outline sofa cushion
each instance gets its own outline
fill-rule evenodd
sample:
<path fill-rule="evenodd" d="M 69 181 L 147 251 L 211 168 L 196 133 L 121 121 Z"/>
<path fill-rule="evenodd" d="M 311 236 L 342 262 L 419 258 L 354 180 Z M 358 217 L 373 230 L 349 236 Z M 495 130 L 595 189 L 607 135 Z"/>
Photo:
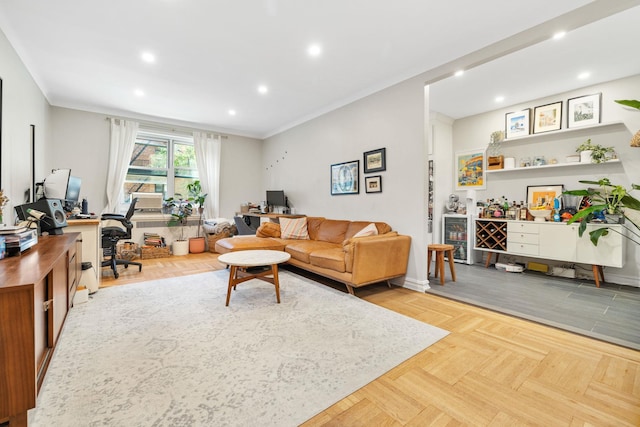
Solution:
<path fill-rule="evenodd" d="M 371 223 L 359 231 L 354 235 L 353 234 L 353 238 L 365 237 L 367 236 L 378 235 L 378 231 L 376 226 L 372 223 Z"/>
<path fill-rule="evenodd" d="M 341 273 L 345 272 L 345 260 L 344 251 L 340 248 L 330 248 L 328 249 L 315 250 L 310 255 L 310 263 L 315 266 L 330 269 Z"/>
<path fill-rule="evenodd" d="M 278 239 L 270 238 L 262 238 L 254 236 L 238 236 L 234 237 L 221 239 L 215 242 L 216 253 L 224 253 L 243 250 L 252 250 L 256 249 L 275 250 L 283 251 L 286 244 Z"/>
<path fill-rule="evenodd" d="M 351 221 L 345 235 L 345 240 L 352 237 L 361 230 L 367 226 L 372 223 L 371 221 Z M 387 224 L 383 222 L 373 222 L 376 227 L 379 235 L 385 234 L 391 231 L 391 227 Z"/>
<path fill-rule="evenodd" d="M 321 250 L 335 248 L 342 250 L 338 245 L 331 243 L 321 241 L 307 240 L 287 240 L 285 251 L 289 253 L 291 257 L 302 262 L 310 263 L 310 254 L 316 251 Z"/>
<path fill-rule="evenodd" d="M 320 225 L 318 231 L 317 239 L 315 240 L 339 244 L 341 244 L 345 239 L 345 234 L 349 226 L 350 221 L 342 220 L 337 220 L 325 219 Z"/>
<path fill-rule="evenodd" d="M 280 218 L 280 237 L 283 239 L 295 239 L 308 240 L 309 236 L 307 228 L 307 220 L 305 217 L 299 218 L 286 218 L 282 217 L 284 218 Z"/>
<path fill-rule="evenodd" d="M 318 234 L 319 228 L 321 224 L 325 219 L 324 217 L 307 217 L 307 227 L 309 235 L 310 240 L 318 240 Z"/>
<path fill-rule="evenodd" d="M 258 228 L 256 232 L 256 237 L 270 237 L 281 238 L 281 229 L 279 224 L 274 222 L 263 222 Z"/>

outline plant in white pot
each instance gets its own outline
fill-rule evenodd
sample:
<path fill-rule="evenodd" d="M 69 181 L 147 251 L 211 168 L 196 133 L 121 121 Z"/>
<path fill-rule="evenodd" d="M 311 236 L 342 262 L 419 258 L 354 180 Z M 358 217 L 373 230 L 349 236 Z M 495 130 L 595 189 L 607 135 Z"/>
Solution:
<path fill-rule="evenodd" d="M 188 217 L 193 213 L 193 206 L 189 200 L 176 197 L 172 197 L 165 200 L 167 208 L 171 209 L 171 218 L 167 225 L 170 226 L 180 226 L 180 238 L 175 240 L 172 245 L 173 255 L 186 255 L 189 251 L 189 243 L 185 236 L 185 228 L 187 225 Z"/>
<path fill-rule="evenodd" d="M 192 253 L 200 253 L 205 251 L 205 240 L 204 236 L 201 236 L 202 220 L 204 209 L 204 203 L 208 194 L 202 192 L 201 184 L 199 180 L 195 180 L 194 182 L 187 185 L 187 189 L 189 192 L 189 201 L 196 205 L 196 207 L 199 217 L 197 231 L 197 237 L 189 239 L 189 251 Z"/>
<path fill-rule="evenodd" d="M 585 180 L 578 181 L 584 184 L 597 185 L 599 188 L 590 188 L 582 190 L 570 190 L 562 193 L 587 198 L 589 205 L 579 211 L 569 219 L 568 224 L 580 221 L 579 236 L 582 236 L 588 223 L 596 219 L 609 223 L 621 223 L 628 232 L 622 235 L 635 243 L 640 245 L 640 223 L 638 219 L 640 210 L 640 201 L 631 195 L 628 191 L 640 190 L 640 185 L 631 184 L 632 189 L 628 190 L 620 185 L 612 184 L 608 178 L 603 178 L 597 181 Z M 604 226 L 589 232 L 590 240 L 596 247 L 601 236 L 606 236 L 610 231 L 619 232 L 614 228 Z M 624 219 L 608 220 L 606 216 L 617 215 Z"/>
<path fill-rule="evenodd" d="M 613 147 L 605 147 L 599 144 L 593 144 L 590 139 L 588 139 L 576 148 L 576 152 L 580 153 L 581 158 L 581 162 L 601 163 L 606 161 L 614 157 L 615 151 Z"/>

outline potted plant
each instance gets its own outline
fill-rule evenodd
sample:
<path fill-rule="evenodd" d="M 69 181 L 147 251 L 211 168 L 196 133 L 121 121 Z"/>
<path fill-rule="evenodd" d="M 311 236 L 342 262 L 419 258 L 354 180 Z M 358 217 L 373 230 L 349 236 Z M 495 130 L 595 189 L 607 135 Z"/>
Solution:
<path fill-rule="evenodd" d="M 615 100 L 615 102 L 620 104 L 626 106 L 640 110 L 640 101 L 636 100 Z M 630 142 L 630 146 L 635 147 L 640 147 L 640 130 L 635 133 Z"/>
<path fill-rule="evenodd" d="M 582 236 L 588 223 L 596 218 L 607 221 L 606 215 L 617 215 L 629 221 L 613 220 L 608 221 L 622 223 L 629 233 L 625 236 L 635 243 L 640 244 L 640 240 L 634 238 L 640 238 L 640 224 L 638 220 L 640 209 L 640 200 L 632 197 L 624 186 L 612 184 L 608 178 L 603 178 L 597 181 L 583 180 L 578 182 L 598 186 L 598 188 L 589 188 L 585 190 L 570 190 L 562 193 L 577 196 L 587 197 L 591 204 L 587 207 L 577 212 L 568 222 L 568 225 L 576 221 L 580 221 L 579 236 Z M 605 236 L 611 231 L 618 232 L 615 228 L 601 227 L 589 232 L 591 242 L 596 246 L 600 237 Z M 640 185 L 632 184 L 632 190 L 640 190 Z M 627 225 L 632 224 L 633 228 Z"/>
<path fill-rule="evenodd" d="M 197 231 L 197 237 L 189 239 L 189 251 L 192 253 L 200 253 L 205 251 L 205 237 L 200 235 L 202 224 L 202 218 L 204 210 L 204 203 L 208 194 L 202 193 L 201 184 L 199 180 L 195 180 L 194 182 L 187 185 L 187 189 L 189 192 L 189 198 L 188 200 L 196 206 L 199 216 Z"/>
<path fill-rule="evenodd" d="M 165 201 L 167 206 L 171 209 L 171 218 L 167 225 L 170 226 L 180 226 L 180 238 L 175 240 L 172 245 L 173 255 L 185 255 L 188 253 L 189 245 L 188 241 L 185 237 L 185 228 L 187 224 L 188 217 L 192 214 L 193 206 L 189 200 L 175 197 L 171 197 Z"/>
<path fill-rule="evenodd" d="M 615 152 L 613 147 L 605 147 L 601 145 L 597 144 L 593 144 L 589 138 L 588 140 L 577 147 L 576 152 L 580 153 L 581 158 L 581 162 L 601 163 L 606 161 L 610 159 Z"/>

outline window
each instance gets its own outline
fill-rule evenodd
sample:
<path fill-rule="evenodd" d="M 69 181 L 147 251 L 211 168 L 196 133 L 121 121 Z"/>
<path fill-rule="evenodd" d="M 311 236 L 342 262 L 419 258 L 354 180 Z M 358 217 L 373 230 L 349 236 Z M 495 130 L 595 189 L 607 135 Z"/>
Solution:
<path fill-rule="evenodd" d="M 152 193 L 162 193 L 164 199 L 175 195 L 179 197 L 188 197 L 187 185 L 198 179 L 198 172 L 196 164 L 194 145 L 191 137 L 171 137 L 145 132 L 139 132 L 136 141 L 123 187 L 124 203 L 130 203 L 131 193 L 137 192 Z"/>

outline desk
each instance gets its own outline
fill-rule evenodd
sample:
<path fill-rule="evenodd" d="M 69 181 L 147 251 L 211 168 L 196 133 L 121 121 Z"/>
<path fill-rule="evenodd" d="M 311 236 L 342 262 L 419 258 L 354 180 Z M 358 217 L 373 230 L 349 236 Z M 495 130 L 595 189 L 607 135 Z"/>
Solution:
<path fill-rule="evenodd" d="M 67 221 L 68 227 L 62 229 L 64 233 L 75 232 L 81 233 L 83 262 L 91 262 L 96 276 L 96 282 L 100 287 L 101 273 L 101 263 L 102 259 L 101 250 L 101 223 L 100 219 L 73 219 Z"/>
<path fill-rule="evenodd" d="M 9 427 L 27 426 L 27 411 L 36 406 L 36 398 L 75 293 L 80 275 L 79 233 L 66 234 L 40 237 L 38 243 L 18 256 L 5 258 L 0 263 L 0 365 L 0 422 L 9 420 Z"/>

